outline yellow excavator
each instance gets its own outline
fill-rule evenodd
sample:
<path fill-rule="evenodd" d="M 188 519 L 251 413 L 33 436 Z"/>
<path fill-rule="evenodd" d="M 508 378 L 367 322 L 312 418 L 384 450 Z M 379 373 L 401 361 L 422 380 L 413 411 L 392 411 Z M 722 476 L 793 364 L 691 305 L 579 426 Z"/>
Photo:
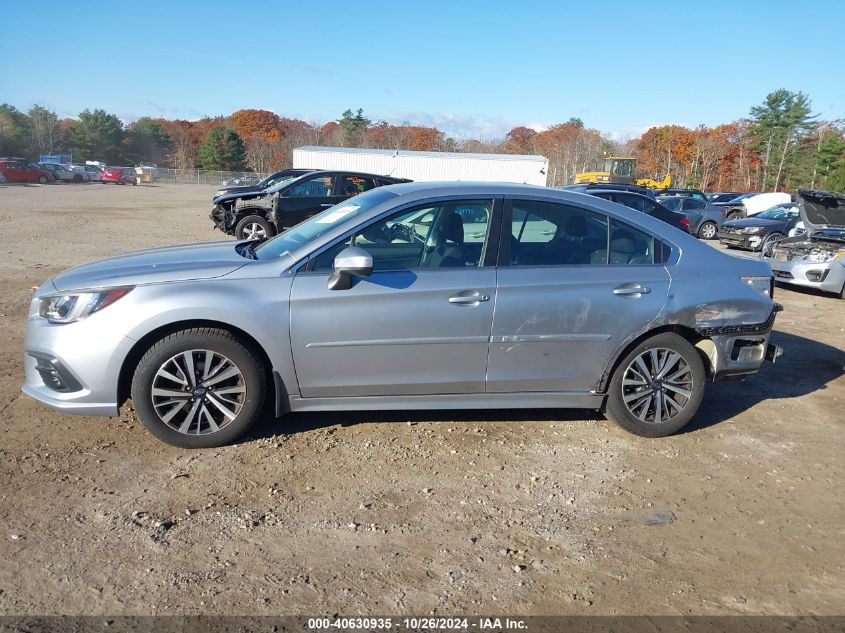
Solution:
<path fill-rule="evenodd" d="M 667 174 L 663 180 L 659 181 L 649 178 L 635 178 L 636 166 L 636 157 L 607 157 L 604 161 L 604 171 L 593 171 L 576 174 L 572 184 L 610 183 L 636 184 L 640 186 L 656 189 L 665 189 L 670 187 L 672 182 L 671 175 Z"/>

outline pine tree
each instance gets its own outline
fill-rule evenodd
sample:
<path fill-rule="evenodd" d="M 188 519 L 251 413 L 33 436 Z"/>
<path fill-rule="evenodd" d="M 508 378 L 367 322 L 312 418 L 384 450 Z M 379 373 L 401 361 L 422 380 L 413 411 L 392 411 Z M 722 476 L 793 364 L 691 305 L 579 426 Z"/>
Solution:
<path fill-rule="evenodd" d="M 244 171 L 246 167 L 246 158 L 244 142 L 239 135 L 232 130 L 228 130 L 223 126 L 215 126 L 207 134 L 198 152 L 198 160 L 200 168 L 213 170 Z"/>

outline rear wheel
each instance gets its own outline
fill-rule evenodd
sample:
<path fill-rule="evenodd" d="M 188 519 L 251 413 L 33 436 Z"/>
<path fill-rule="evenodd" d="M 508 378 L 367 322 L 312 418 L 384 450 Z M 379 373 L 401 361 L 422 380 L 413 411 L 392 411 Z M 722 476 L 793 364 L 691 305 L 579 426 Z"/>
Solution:
<path fill-rule="evenodd" d="M 699 228 L 698 233 L 699 237 L 703 239 L 710 240 L 714 239 L 717 234 L 717 227 L 715 223 L 710 221 L 702 223 L 702 224 Z"/>
<path fill-rule="evenodd" d="M 270 237 L 274 234 L 271 226 L 267 219 L 258 215 L 249 215 L 240 220 L 236 226 L 235 231 L 235 235 L 237 239 L 264 239 Z"/>
<path fill-rule="evenodd" d="M 609 386 L 606 405 L 606 415 L 623 428 L 637 435 L 648 437 L 661 437 L 674 433 L 686 425 L 695 415 L 703 398 L 706 375 L 703 362 L 697 351 L 690 342 L 677 334 L 666 332 L 648 339 L 639 344 L 624 357 L 614 373 Z"/>
<path fill-rule="evenodd" d="M 730 213 L 727 217 L 728 220 L 734 220 L 741 219 L 745 217 L 742 213 L 738 212 Z"/>
<path fill-rule="evenodd" d="M 79 174 L 77 174 L 73 176 L 72 181 L 75 183 L 81 183 L 83 180 L 82 176 Z"/>
<path fill-rule="evenodd" d="M 7 179 L 6 175 L 4 173 L 0 173 L 0 183 L 5 183 Z"/>
<path fill-rule="evenodd" d="M 43 185 L 43 184 L 47 184 L 49 180 L 47 176 L 46 175 L 42 175 L 38 177 L 38 182 Z"/>
<path fill-rule="evenodd" d="M 135 407 L 143 423 L 151 433 L 168 444 L 186 448 L 201 448 L 221 446 L 238 438 L 252 426 L 260 414 L 266 393 L 265 367 L 256 352 L 243 344 L 228 331 L 212 328 L 195 328 L 174 333 L 158 341 L 145 354 L 135 370 L 131 392 Z"/>

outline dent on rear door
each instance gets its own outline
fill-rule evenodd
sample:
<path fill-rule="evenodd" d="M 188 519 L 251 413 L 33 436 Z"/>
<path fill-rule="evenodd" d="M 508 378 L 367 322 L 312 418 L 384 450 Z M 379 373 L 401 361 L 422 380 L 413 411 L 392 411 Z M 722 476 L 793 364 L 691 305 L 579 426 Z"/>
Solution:
<path fill-rule="evenodd" d="M 500 268 L 488 368 L 487 392 L 543 391 L 548 392 L 588 392 L 596 388 L 606 364 L 618 349 L 643 332 L 658 318 L 666 301 L 671 279 L 664 266 L 658 265 L 530 267 Z M 649 290 L 646 295 L 614 295 L 614 289 L 639 283 Z"/>

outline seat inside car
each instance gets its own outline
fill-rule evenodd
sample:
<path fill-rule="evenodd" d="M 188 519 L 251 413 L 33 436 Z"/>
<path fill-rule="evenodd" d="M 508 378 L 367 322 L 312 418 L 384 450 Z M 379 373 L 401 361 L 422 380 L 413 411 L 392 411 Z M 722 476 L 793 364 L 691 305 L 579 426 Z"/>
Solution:
<path fill-rule="evenodd" d="M 464 266 L 466 262 L 464 250 L 464 229 L 462 217 L 454 210 L 445 213 L 435 229 L 432 246 L 427 246 L 424 255 L 424 263 L 429 267 L 436 268 Z"/>
<path fill-rule="evenodd" d="M 603 249 L 597 250 L 592 253 L 590 262 L 593 264 L 599 264 L 606 263 L 619 265 L 620 264 L 638 264 L 651 263 L 647 247 L 642 240 L 638 240 L 629 232 L 624 230 L 615 232 L 610 245 L 609 261 L 608 256 L 607 249 Z"/>

